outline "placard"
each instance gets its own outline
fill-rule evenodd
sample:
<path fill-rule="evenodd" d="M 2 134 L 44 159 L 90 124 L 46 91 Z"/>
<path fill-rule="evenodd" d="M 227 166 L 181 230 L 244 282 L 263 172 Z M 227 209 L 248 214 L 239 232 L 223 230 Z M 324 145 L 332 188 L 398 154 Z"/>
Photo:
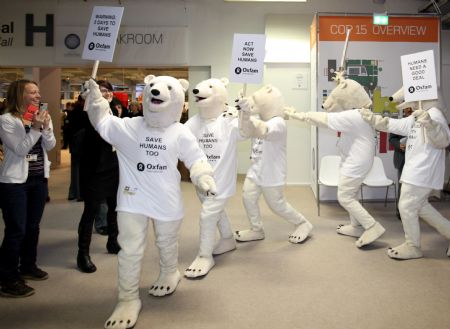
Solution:
<path fill-rule="evenodd" d="M 88 31 L 86 36 L 82 58 L 87 59 L 112 62 L 116 43 L 124 8 L 122 7 L 117 7 L 95 6 L 93 9 Z"/>
<path fill-rule="evenodd" d="M 265 42 L 266 38 L 264 34 L 234 34 L 230 72 L 230 81 L 234 82 L 249 83 L 257 84 L 262 82 L 263 78 L 263 73 L 265 50 Z"/>
<path fill-rule="evenodd" d="M 422 100 L 437 99 L 437 83 L 434 59 L 434 54 L 433 50 L 425 51 L 402 56 L 401 57 L 401 64 L 405 101 L 409 102 Z"/>

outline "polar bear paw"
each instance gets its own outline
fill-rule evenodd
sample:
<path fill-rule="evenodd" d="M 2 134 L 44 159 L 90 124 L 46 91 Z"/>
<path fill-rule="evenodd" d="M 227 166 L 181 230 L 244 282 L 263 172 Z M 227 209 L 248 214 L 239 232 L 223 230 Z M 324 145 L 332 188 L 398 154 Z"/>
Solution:
<path fill-rule="evenodd" d="M 313 228 L 313 225 L 308 221 L 304 221 L 306 222 L 301 223 L 296 229 L 289 237 L 289 242 L 293 243 L 295 244 L 300 243 L 307 239 L 309 235 Z"/>
<path fill-rule="evenodd" d="M 261 240 L 265 238 L 265 235 L 263 230 L 253 230 L 251 229 L 249 230 L 235 231 L 235 239 L 240 242 L 245 242 L 252 241 Z"/>
<path fill-rule="evenodd" d="M 177 270 L 172 273 L 160 273 L 160 274 L 156 282 L 153 283 L 149 290 L 149 294 L 158 297 L 169 295 L 173 293 L 177 287 L 177 286 L 181 279 L 181 273 Z"/>
<path fill-rule="evenodd" d="M 366 230 L 364 232 L 359 239 L 355 243 L 358 248 L 360 248 L 373 242 L 379 238 L 382 234 L 384 234 L 385 230 L 384 228 L 380 223 L 376 222 L 376 223 Z"/>
<path fill-rule="evenodd" d="M 236 240 L 232 237 L 228 238 L 221 238 L 217 243 L 213 251 L 213 255 L 219 255 L 236 249 Z"/>
<path fill-rule="evenodd" d="M 423 253 L 420 248 L 416 247 L 410 243 L 406 242 L 394 248 L 390 248 L 387 250 L 387 254 L 390 258 L 397 259 L 405 260 L 410 259 L 422 258 L 423 257 Z"/>
<path fill-rule="evenodd" d="M 450 243 L 449 246 L 447 249 L 446 253 L 449 258 L 450 256 Z"/>
<path fill-rule="evenodd" d="M 206 276 L 211 269 L 215 264 L 213 257 L 211 257 L 197 256 L 196 258 L 190 266 L 185 270 L 184 275 L 185 277 L 190 278 L 198 278 Z"/>
<path fill-rule="evenodd" d="M 106 321 L 103 328 L 110 329 L 121 329 L 132 328 L 136 324 L 138 317 L 142 304 L 140 299 L 134 299 L 136 300 L 124 301 L 120 301 L 116 306 L 112 314 Z"/>
<path fill-rule="evenodd" d="M 354 226 L 349 224 L 347 225 L 339 224 L 341 225 L 338 225 L 336 230 L 338 234 L 354 237 L 359 238 L 364 232 L 364 228 L 361 226 Z"/>

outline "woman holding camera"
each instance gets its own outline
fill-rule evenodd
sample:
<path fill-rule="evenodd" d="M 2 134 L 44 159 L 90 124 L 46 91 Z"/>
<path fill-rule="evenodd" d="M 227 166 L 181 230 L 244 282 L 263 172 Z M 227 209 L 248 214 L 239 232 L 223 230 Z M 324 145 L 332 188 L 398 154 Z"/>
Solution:
<path fill-rule="evenodd" d="M 29 80 L 18 80 L 10 84 L 7 94 L 6 105 L 0 116 L 0 138 L 3 144 L 4 154 L 4 159 L 0 165 L 0 206 L 2 210 L 5 227 L 5 232 L 2 244 L 0 248 L 0 295 L 7 297 L 25 297 L 34 294 L 34 289 L 26 284 L 24 280 L 46 280 L 49 274 L 37 267 L 37 250 L 40 228 L 40 224 L 48 193 L 48 187 L 47 180 L 49 176 L 50 168 L 47 152 L 55 146 L 56 142 L 50 116 L 47 111 L 40 111 L 39 107 L 41 98 L 37 84 Z"/>

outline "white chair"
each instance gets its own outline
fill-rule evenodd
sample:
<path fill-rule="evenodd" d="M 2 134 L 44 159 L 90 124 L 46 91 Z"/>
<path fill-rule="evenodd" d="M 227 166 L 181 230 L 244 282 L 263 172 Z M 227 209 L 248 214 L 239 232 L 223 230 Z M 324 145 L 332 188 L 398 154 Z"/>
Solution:
<path fill-rule="evenodd" d="M 341 160 L 341 157 L 336 155 L 326 155 L 321 158 L 319 171 L 318 176 L 318 187 L 317 200 L 318 216 L 320 216 L 320 186 L 322 185 L 330 187 L 337 187 L 338 183 L 339 175 L 339 168 Z"/>
<path fill-rule="evenodd" d="M 364 180 L 361 186 L 361 201 L 364 202 L 363 193 L 363 186 L 372 187 L 386 187 L 385 208 L 387 204 L 387 200 L 389 189 L 392 185 L 394 187 L 395 205 L 397 205 L 397 201 L 396 184 L 393 180 L 388 178 L 386 175 L 382 159 L 375 155 L 374 159 L 373 166 Z"/>

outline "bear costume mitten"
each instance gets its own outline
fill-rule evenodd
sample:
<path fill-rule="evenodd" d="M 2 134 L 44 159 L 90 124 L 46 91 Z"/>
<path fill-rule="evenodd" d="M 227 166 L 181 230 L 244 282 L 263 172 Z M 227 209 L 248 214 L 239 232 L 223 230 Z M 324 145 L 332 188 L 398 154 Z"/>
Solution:
<path fill-rule="evenodd" d="M 291 118 L 296 119 L 309 124 L 321 127 L 327 128 L 328 126 L 328 117 L 327 113 L 323 112 L 296 112 L 294 108 L 290 107 L 286 107 L 284 113 L 287 116 Z"/>
<path fill-rule="evenodd" d="M 413 116 L 416 118 L 416 122 L 421 124 L 425 129 L 425 133 L 428 140 L 433 146 L 439 149 L 445 148 L 449 145 L 449 141 L 448 136 L 446 132 L 441 125 L 437 122 L 433 121 L 427 111 L 423 110 L 417 110 L 413 112 Z"/>
<path fill-rule="evenodd" d="M 96 81 L 92 78 L 85 82 L 84 86 L 85 90 L 82 95 L 86 102 L 85 107 L 87 109 L 88 115 L 90 120 L 93 124 L 95 126 L 101 121 L 103 117 L 107 116 L 110 112 L 110 107 L 109 103 L 102 95 L 99 87 Z"/>
<path fill-rule="evenodd" d="M 364 121 L 365 121 L 374 128 L 379 131 L 388 131 L 389 119 L 388 117 L 382 117 L 381 115 L 377 115 L 373 113 L 370 109 L 366 108 L 363 108 L 359 110 L 359 111 Z"/>
<path fill-rule="evenodd" d="M 196 162 L 189 168 L 190 172 L 190 177 L 194 185 L 195 185 L 203 192 L 207 195 L 216 195 L 217 191 L 215 182 L 213 176 L 213 170 L 210 164 L 205 160 L 201 160 Z"/>

